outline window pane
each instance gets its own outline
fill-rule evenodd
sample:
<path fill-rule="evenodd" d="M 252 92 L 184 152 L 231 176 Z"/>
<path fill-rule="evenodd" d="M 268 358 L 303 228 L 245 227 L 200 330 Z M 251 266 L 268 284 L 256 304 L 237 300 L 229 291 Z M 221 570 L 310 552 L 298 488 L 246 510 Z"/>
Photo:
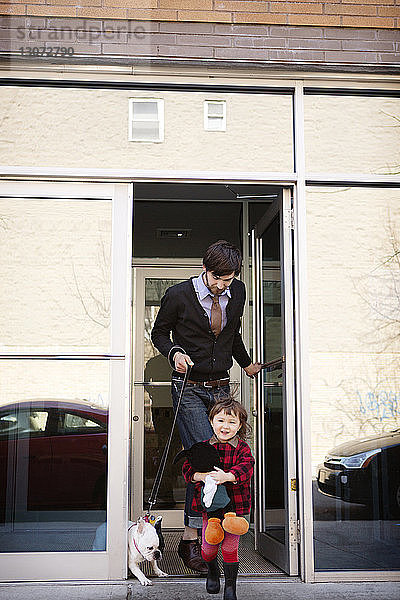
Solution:
<path fill-rule="evenodd" d="M 44 88 L 19 88 L 2 86 L 2 109 L 7 118 L 0 123 L 1 138 L 14 140 L 11 156 L 8 144 L 0 144 L 0 163 L 27 166 L 43 165 L 86 168 L 131 169 L 133 164 L 136 169 L 177 170 L 197 170 L 253 172 L 277 171 L 281 173 L 293 171 L 293 143 L 292 96 L 283 94 L 215 93 L 215 99 L 226 100 L 229 115 L 229 128 L 225 135 L 215 136 L 204 130 L 204 102 L 212 99 L 210 92 L 163 91 L 156 94 L 165 102 L 165 142 L 157 145 L 148 144 L 135 148 L 127 134 L 127 125 L 129 117 L 129 100 L 132 96 L 132 90 L 114 90 L 52 89 L 52 101 L 48 102 L 48 90 Z M 135 94 L 135 98 L 147 98 L 151 92 L 142 91 Z M 24 128 L 19 125 L 24 114 Z"/>
<path fill-rule="evenodd" d="M 40 411 L 32 407 L 26 409 L 16 410 L 16 408 L 12 407 L 0 413 L 0 440 L 6 439 L 10 434 L 14 435 L 31 434 L 34 432 L 44 432 L 46 428 L 48 416 L 48 411 Z"/>
<path fill-rule="evenodd" d="M 55 552 L 105 550 L 106 532 L 106 511 L 109 374 L 109 361 L 81 361 L 1 360 L 0 368 L 0 552 Z"/>
<path fill-rule="evenodd" d="M 208 130 L 218 131 L 223 129 L 224 123 L 223 119 L 218 117 L 209 117 L 208 120 Z"/>
<path fill-rule="evenodd" d="M 208 105 L 208 115 L 211 116 L 223 116 L 224 109 L 224 105 L 221 103 L 215 103 L 209 102 Z"/>
<path fill-rule="evenodd" d="M 304 99 L 305 105 L 305 121 L 306 167 L 308 172 L 366 173 L 387 174 L 399 173 L 400 167 L 400 99 L 346 96 L 342 97 L 306 95 Z"/>
<path fill-rule="evenodd" d="M 144 373 L 144 381 L 148 382 L 145 387 L 144 400 L 144 420 L 145 424 L 144 439 L 144 477 L 143 502 L 146 507 L 162 456 L 163 450 L 169 438 L 174 418 L 170 385 L 156 385 L 160 382 L 170 383 L 172 370 L 167 359 L 158 353 L 151 342 L 150 334 L 159 310 L 161 299 L 169 287 L 180 282 L 182 280 L 145 278 L 145 324 L 144 351 L 145 366 Z M 173 458 L 182 448 L 179 433 L 176 426 L 171 442 L 170 452 L 158 493 L 157 506 L 167 509 L 183 508 L 184 499 L 186 486 L 181 473 L 181 464 L 173 464 Z"/>
<path fill-rule="evenodd" d="M 111 228 L 112 214 L 111 201 L 101 200 L 73 200 L 0 198 L 0 326 L 3 350 L 26 353 L 33 347 L 39 347 L 46 353 L 72 350 L 101 352 L 109 350 L 110 341 L 111 253 Z"/>
<path fill-rule="evenodd" d="M 147 102 L 133 101 L 133 113 L 135 119 L 146 119 L 157 120 L 158 116 L 158 106 L 157 102 Z"/>
<path fill-rule="evenodd" d="M 133 121 L 133 139 L 137 141 L 159 141 L 159 123 L 156 121 Z"/>
<path fill-rule="evenodd" d="M 70 431 L 73 432 L 78 429 L 82 429 L 89 434 L 92 431 L 97 432 L 96 430 L 100 429 L 104 429 L 104 423 L 96 422 L 86 417 L 88 415 L 81 415 L 78 413 L 64 413 L 59 415 L 57 431 L 60 432 L 66 432 Z"/>
<path fill-rule="evenodd" d="M 316 570 L 375 570 L 396 569 L 400 568 L 400 529 L 398 525 L 400 513 L 400 340 L 398 322 L 400 303 L 400 192 L 393 189 L 354 189 L 309 188 L 307 195 L 308 271 L 311 374 L 311 408 L 315 553 Z"/>

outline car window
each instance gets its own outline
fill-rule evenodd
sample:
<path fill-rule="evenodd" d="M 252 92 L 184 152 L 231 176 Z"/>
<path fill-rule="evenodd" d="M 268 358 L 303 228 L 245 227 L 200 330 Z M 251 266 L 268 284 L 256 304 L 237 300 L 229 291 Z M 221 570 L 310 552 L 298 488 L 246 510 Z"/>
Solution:
<path fill-rule="evenodd" d="M 48 418 L 48 411 L 44 410 L 26 409 L 18 409 L 14 408 L 0 414 L 0 437 L 2 438 L 17 435 L 19 436 L 23 434 L 38 435 L 45 432 Z"/>
<path fill-rule="evenodd" d="M 76 413 L 70 413 L 66 412 L 59 415 L 58 428 L 59 433 L 65 434 L 74 433 L 84 434 L 104 432 L 106 428 L 104 424 L 99 421 L 87 418 L 85 415 L 80 415 Z"/>

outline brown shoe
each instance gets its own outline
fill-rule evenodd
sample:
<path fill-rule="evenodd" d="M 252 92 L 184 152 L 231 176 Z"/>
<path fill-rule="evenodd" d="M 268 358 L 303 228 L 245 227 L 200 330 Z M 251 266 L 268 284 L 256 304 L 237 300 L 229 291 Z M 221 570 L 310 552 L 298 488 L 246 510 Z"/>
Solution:
<path fill-rule="evenodd" d="M 183 561 L 186 567 L 193 570 L 205 575 L 208 573 L 208 569 L 207 565 L 203 559 L 201 555 L 201 547 L 198 539 L 192 540 L 185 540 L 181 539 L 178 546 L 178 554 Z"/>

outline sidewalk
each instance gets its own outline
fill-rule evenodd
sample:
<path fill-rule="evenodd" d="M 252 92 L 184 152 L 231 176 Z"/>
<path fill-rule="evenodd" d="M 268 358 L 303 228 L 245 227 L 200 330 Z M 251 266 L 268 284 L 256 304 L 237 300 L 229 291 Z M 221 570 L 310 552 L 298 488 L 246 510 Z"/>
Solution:
<path fill-rule="evenodd" d="M 0 600 L 134 600 L 138 599 L 151 600 L 205 600 L 211 598 L 205 591 L 204 581 L 187 579 L 183 580 L 174 579 L 168 582 L 155 580 L 153 586 L 143 587 L 136 581 L 112 584 L 26 584 L 0 585 Z M 400 582 L 352 583 L 328 583 L 308 584 L 302 583 L 297 580 L 284 582 L 240 579 L 237 590 L 239 600 L 269 600 L 400 600 Z M 221 592 L 213 597 L 217 600 L 223 599 L 223 584 Z"/>

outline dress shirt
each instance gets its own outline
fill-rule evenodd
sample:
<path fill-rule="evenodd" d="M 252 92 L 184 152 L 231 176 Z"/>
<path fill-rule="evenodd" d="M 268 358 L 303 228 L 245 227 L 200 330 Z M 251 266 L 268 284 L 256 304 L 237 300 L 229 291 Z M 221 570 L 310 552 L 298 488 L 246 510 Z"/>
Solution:
<path fill-rule="evenodd" d="M 193 278 L 192 281 L 197 297 L 201 305 L 206 312 L 208 316 L 211 325 L 211 309 L 213 301 L 212 300 L 213 295 L 204 283 L 203 276 L 204 270 L 197 278 Z M 226 323 L 226 307 L 230 298 L 231 298 L 231 293 L 229 287 L 224 290 L 224 292 L 219 295 L 219 302 L 222 312 L 222 319 L 221 330 L 225 327 Z"/>

